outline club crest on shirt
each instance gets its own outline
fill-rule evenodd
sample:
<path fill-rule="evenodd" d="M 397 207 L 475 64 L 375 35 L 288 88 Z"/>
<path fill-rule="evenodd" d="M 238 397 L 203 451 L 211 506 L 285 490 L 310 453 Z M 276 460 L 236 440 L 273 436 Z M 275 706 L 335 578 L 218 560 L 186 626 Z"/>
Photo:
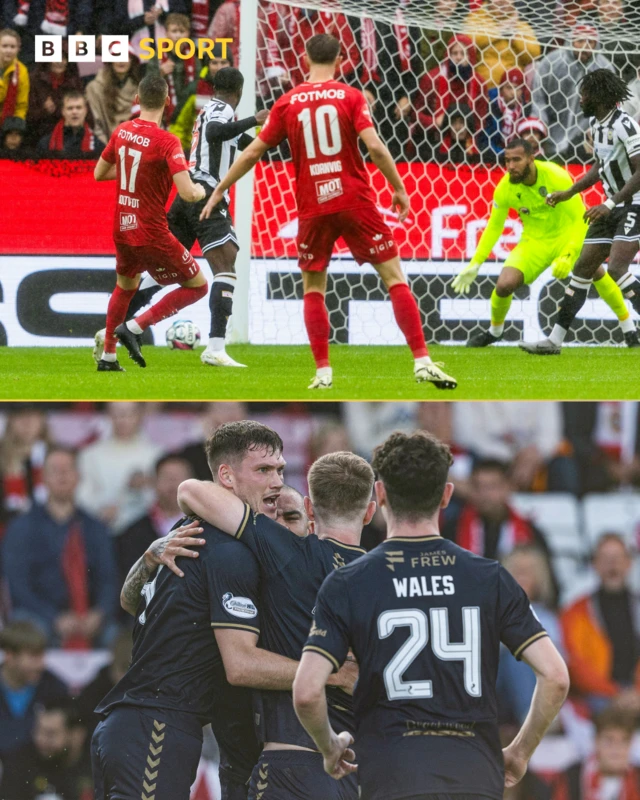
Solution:
<path fill-rule="evenodd" d="M 525 216 L 530 214 L 530 209 L 526 207 L 522 207 L 520 208 L 519 209 L 519 214 L 524 215 L 526 215 Z"/>
<path fill-rule="evenodd" d="M 546 186 L 541 186 L 538 191 L 539 191 L 540 196 L 544 198 L 548 195 L 548 190 Z"/>
<path fill-rule="evenodd" d="M 257 609 L 254 603 L 249 598 L 238 596 L 234 596 L 232 593 L 228 592 L 222 596 L 222 602 L 225 609 L 229 614 L 242 619 L 250 619 L 257 617 Z"/>

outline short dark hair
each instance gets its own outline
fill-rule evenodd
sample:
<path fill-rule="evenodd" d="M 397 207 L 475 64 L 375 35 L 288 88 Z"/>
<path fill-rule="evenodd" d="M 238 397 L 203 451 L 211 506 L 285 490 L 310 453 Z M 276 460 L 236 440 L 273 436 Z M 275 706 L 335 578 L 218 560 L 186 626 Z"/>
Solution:
<path fill-rule="evenodd" d="M 609 729 L 616 729 L 624 731 L 628 738 L 632 737 L 636 728 L 635 715 L 631 712 L 616 707 L 612 705 L 607 707 L 596 716 L 594 722 L 597 735 Z"/>
<path fill-rule="evenodd" d="M 234 67 L 224 67 L 217 72 L 213 79 L 213 84 L 215 91 L 229 94 L 239 94 L 242 90 L 244 83 L 244 78 L 240 70 Z"/>
<path fill-rule="evenodd" d="M 597 540 L 593 549 L 593 558 L 595 558 L 603 545 L 609 542 L 617 542 L 624 550 L 628 557 L 631 554 L 625 537 L 620 533 L 613 531 L 606 531 L 601 534 Z"/>
<path fill-rule="evenodd" d="M 227 60 L 232 67 L 233 64 L 233 54 L 232 49 L 227 42 L 226 51 L 226 56 L 223 56 L 223 46 L 221 42 L 216 41 L 211 51 L 211 55 L 207 57 L 209 62 L 213 58 L 224 60 Z"/>
<path fill-rule="evenodd" d="M 309 493 L 318 516 L 325 522 L 353 519 L 362 515 L 371 500 L 375 478 L 373 470 L 367 461 L 351 452 L 342 451 L 325 455 L 317 459 L 312 465 L 308 474 Z"/>
<path fill-rule="evenodd" d="M 154 471 L 157 476 L 161 469 L 167 464 L 173 462 L 179 462 L 187 466 L 193 474 L 193 469 L 191 463 L 183 456 L 178 453 L 168 453 L 158 459 L 155 464 Z"/>
<path fill-rule="evenodd" d="M 45 651 L 47 644 L 47 639 L 46 635 L 42 629 L 34 623 L 27 621 L 15 621 L 8 624 L 0 633 L 0 649 L 13 653 L 28 652 L 40 654 Z"/>
<path fill-rule="evenodd" d="M 80 90 L 74 89 L 70 89 L 63 92 L 62 98 L 62 106 L 68 100 L 72 100 L 83 99 L 86 104 L 86 99 L 84 95 Z"/>
<path fill-rule="evenodd" d="M 138 94 L 141 107 L 150 110 L 156 110 L 164 107 L 166 98 L 168 93 L 168 86 L 163 76 L 155 73 L 145 75 L 138 85 Z"/>
<path fill-rule="evenodd" d="M 499 472 L 505 479 L 509 474 L 509 465 L 506 463 L 497 459 L 479 459 L 474 462 L 472 468 L 472 475 L 478 472 L 485 471 Z"/>
<path fill-rule="evenodd" d="M 529 156 L 534 155 L 533 147 L 529 141 L 521 137 L 517 137 L 512 139 L 508 141 L 505 147 L 505 151 L 515 149 L 519 147 L 522 147 L 526 155 Z"/>
<path fill-rule="evenodd" d="M 54 445 L 47 451 L 44 460 L 46 463 L 54 454 L 63 454 L 69 456 L 74 462 L 77 466 L 78 455 L 77 451 L 70 447 L 62 445 Z"/>
<path fill-rule="evenodd" d="M 335 37 L 329 34 L 316 34 L 306 43 L 306 53 L 310 62 L 317 64 L 332 64 L 340 54 L 341 50 L 341 45 L 339 40 Z"/>
<path fill-rule="evenodd" d="M 448 472 L 453 460 L 449 447 L 428 432 L 419 431 L 410 435 L 399 432 L 391 434 L 386 441 L 374 450 L 372 465 L 378 478 L 385 487 L 389 507 L 395 517 L 412 521 L 431 516 L 438 510 L 444 491 L 448 476 Z"/>
<path fill-rule="evenodd" d="M 227 462 L 239 462 L 251 451 L 266 449 L 271 454 L 280 453 L 283 449 L 283 443 L 281 438 L 274 430 L 259 422 L 248 420 L 226 423 L 217 428 L 205 443 L 205 450 L 208 463 L 214 478 L 220 465 Z"/>

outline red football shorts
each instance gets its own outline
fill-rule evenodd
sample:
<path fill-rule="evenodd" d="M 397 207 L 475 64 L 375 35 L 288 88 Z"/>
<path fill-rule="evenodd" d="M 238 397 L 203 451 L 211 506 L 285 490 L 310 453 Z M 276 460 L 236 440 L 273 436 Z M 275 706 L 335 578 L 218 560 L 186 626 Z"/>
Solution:
<path fill-rule="evenodd" d="M 181 284 L 195 277 L 199 271 L 199 267 L 188 250 L 172 234 L 168 234 L 164 239 L 152 245 L 133 246 L 116 242 L 116 273 L 128 277 L 134 277 L 140 273 L 147 272 L 161 285 Z"/>
<path fill-rule="evenodd" d="M 329 265 L 334 245 L 338 238 L 342 237 L 357 262 L 376 264 L 387 261 L 398 255 L 398 248 L 391 230 L 376 207 L 372 204 L 365 207 L 300 220 L 297 238 L 299 265 L 302 271 L 325 271 Z"/>

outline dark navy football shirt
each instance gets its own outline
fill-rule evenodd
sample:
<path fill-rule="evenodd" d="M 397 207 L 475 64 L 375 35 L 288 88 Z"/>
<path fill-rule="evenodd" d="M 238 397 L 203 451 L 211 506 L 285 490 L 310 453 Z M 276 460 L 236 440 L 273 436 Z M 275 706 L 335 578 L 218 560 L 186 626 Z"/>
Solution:
<path fill-rule="evenodd" d="M 299 537 L 280 524 L 261 514 L 253 516 L 247 506 L 246 516 L 248 523 L 243 527 L 240 540 L 250 548 L 259 561 L 262 579 L 260 599 L 261 617 L 261 647 L 295 660 L 299 660 L 312 623 L 317 593 L 327 575 L 362 556 L 365 551 L 359 547 L 345 544 L 330 538 L 321 539 L 314 535 Z M 293 708 L 291 692 L 266 691 L 257 693 L 257 710 L 261 721 L 260 734 L 263 741 L 285 743 L 316 749 L 314 743 L 298 721 Z M 327 696 L 332 722 L 342 730 L 353 730 L 353 698 L 338 688 L 328 687 Z"/>
<path fill-rule="evenodd" d="M 96 708 L 97 713 L 106 714 L 119 705 L 137 706 L 141 709 L 153 709 L 153 715 L 200 736 L 202 726 L 210 722 L 219 745 L 233 766 L 247 780 L 260 752 L 255 733 L 251 691 L 228 684 L 213 628 L 232 628 L 260 633 L 260 620 L 258 611 L 259 565 L 249 548 L 206 522 L 200 522 L 206 544 L 198 549 L 199 557 L 177 559 L 185 577 L 181 578 L 165 567 L 159 567 L 143 587 L 134 625 L 132 662 L 128 671 Z"/>
<path fill-rule="evenodd" d="M 440 537 L 391 538 L 352 564 L 328 576 L 318 595 L 314 625 L 304 649 L 324 655 L 337 670 L 351 647 L 359 664 L 360 673 L 354 696 L 356 726 L 355 743 L 362 796 L 370 800 L 395 800 L 434 793 L 486 795 L 500 800 L 503 795 L 503 764 L 497 721 L 496 681 L 501 641 L 519 658 L 528 646 L 546 634 L 531 609 L 526 594 L 506 570 L 495 561 L 481 558 Z"/>

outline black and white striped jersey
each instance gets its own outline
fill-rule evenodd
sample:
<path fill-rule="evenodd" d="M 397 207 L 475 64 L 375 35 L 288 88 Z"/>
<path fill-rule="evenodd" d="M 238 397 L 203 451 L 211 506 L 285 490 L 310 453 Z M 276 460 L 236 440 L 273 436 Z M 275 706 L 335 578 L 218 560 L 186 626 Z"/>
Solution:
<path fill-rule="evenodd" d="M 593 116 L 590 121 L 593 138 L 594 154 L 600 168 L 600 176 L 606 196 L 610 198 L 622 189 L 632 175 L 630 159 L 634 156 L 640 155 L 640 124 L 621 109 L 617 108 L 604 119 L 599 121 Z M 640 191 L 633 196 L 631 202 L 635 205 L 640 205 Z"/>
<path fill-rule="evenodd" d="M 230 105 L 218 99 L 212 99 L 203 109 L 196 119 L 193 132 L 189 168 L 193 178 L 204 182 L 215 188 L 231 167 L 238 149 L 238 141 L 242 133 L 225 141 L 217 140 L 209 143 L 206 135 L 207 125 L 212 122 L 225 124 L 234 121 L 235 111 Z M 229 193 L 225 191 L 225 199 L 229 204 Z"/>

